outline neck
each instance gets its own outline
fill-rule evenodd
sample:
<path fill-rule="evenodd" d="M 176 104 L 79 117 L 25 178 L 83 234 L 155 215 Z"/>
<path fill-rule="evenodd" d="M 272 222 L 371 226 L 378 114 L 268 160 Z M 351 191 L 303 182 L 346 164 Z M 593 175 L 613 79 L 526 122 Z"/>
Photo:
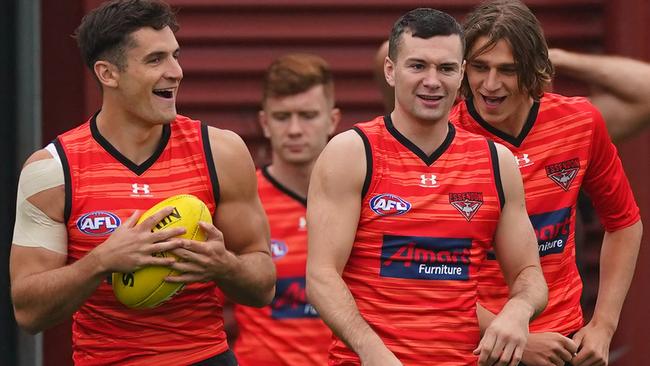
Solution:
<path fill-rule="evenodd" d="M 414 144 L 427 155 L 431 155 L 437 148 L 441 146 L 448 134 L 448 115 L 436 121 L 424 120 L 418 119 L 404 113 L 396 108 L 391 114 L 391 118 L 394 126 L 401 134 Z"/>
<path fill-rule="evenodd" d="M 309 181 L 315 161 L 300 165 L 287 163 L 280 160 L 281 159 L 274 158 L 272 163 L 268 168 L 269 174 L 278 182 L 291 191 L 304 198 L 308 197 L 307 196 Z"/>
<path fill-rule="evenodd" d="M 508 135 L 516 137 L 519 136 L 525 125 L 532 106 L 534 102 L 533 98 L 528 98 L 525 102 L 521 104 L 519 108 L 514 113 L 509 116 L 501 123 L 493 125 L 496 128 L 508 134 Z"/>
<path fill-rule="evenodd" d="M 116 149 L 129 160 L 138 165 L 142 163 L 152 156 L 158 146 L 162 135 L 163 125 L 159 124 L 150 124 L 134 121 L 124 114 L 104 106 L 96 119 L 98 129 L 101 135 Z"/>

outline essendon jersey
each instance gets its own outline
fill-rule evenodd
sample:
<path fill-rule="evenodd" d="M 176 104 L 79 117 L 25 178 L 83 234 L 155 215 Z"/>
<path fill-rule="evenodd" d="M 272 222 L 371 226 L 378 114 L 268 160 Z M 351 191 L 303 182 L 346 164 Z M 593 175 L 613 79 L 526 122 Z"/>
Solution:
<path fill-rule="evenodd" d="M 235 304 L 235 316 L 239 330 L 239 336 L 235 345 L 235 353 L 241 366 L 322 365 L 327 364 L 327 351 L 332 333 L 320 319 L 313 306 L 307 302 L 305 294 L 305 268 L 307 261 L 307 243 L 306 200 L 289 190 L 271 176 L 266 167 L 257 172 L 258 191 L 271 228 L 271 252 L 277 273 L 277 281 L 275 285 L 275 296 L 270 305 L 260 309 Z"/>
<path fill-rule="evenodd" d="M 553 331 L 568 335 L 578 330 L 583 323 L 580 301 L 582 286 L 575 260 L 575 226 L 576 204 L 580 187 L 584 188 L 591 198 L 607 231 L 614 231 L 628 226 L 639 220 L 639 212 L 615 149 L 608 136 L 601 115 L 585 98 L 563 96 L 546 92 L 540 101 L 535 101 L 519 136 L 513 137 L 491 126 L 479 116 L 470 99 L 458 104 L 452 112 L 451 121 L 471 132 L 486 136 L 508 147 L 515 156 L 523 178 L 527 209 L 538 240 L 538 248 L 542 267 L 549 290 L 548 304 L 544 312 L 531 322 L 530 330 L 534 332 Z M 507 299 L 508 291 L 492 252 L 480 272 L 480 303 L 493 312 L 499 312 Z"/>
<path fill-rule="evenodd" d="M 160 144 L 152 156 L 140 165 L 133 164 L 100 135 L 94 117 L 84 124 L 58 137 L 54 142 L 63 163 L 66 193 L 65 214 L 68 233 L 68 263 L 75 262 L 104 241 L 136 210 L 146 210 L 165 198 L 178 194 L 192 194 L 204 201 L 214 216 L 218 199 L 218 185 L 208 138 L 207 126 L 179 115 L 171 124 L 164 126 Z M 127 308 L 116 300 L 113 294 L 109 275 L 73 316 L 73 356 L 75 365 L 188 365 L 211 357 L 227 350 L 222 318 L 222 301 L 215 296 L 214 282 L 190 284 L 168 301 L 153 309 L 135 310 Z"/>
<path fill-rule="evenodd" d="M 358 227 L 352 250 L 342 276 L 354 298 L 361 315 L 404 365 L 476 365 L 477 359 L 472 353 L 480 338 L 475 306 L 477 299 L 477 272 L 494 236 L 503 200 L 496 150 L 494 144 L 483 138 L 449 126 L 446 140 L 429 157 L 394 128 L 391 118 L 387 116 L 356 125 L 355 129 L 365 142 L 367 172 Z M 330 365 L 360 364 L 358 357 L 337 338 L 331 348 Z"/>
<path fill-rule="evenodd" d="M 239 329 L 239 335 L 235 344 L 235 352 L 240 366 L 267 365 L 271 366 L 316 365 L 323 365 L 327 363 L 327 352 L 331 337 L 331 331 L 320 319 L 313 306 L 307 302 L 305 292 L 305 278 L 307 253 L 306 200 L 282 185 L 269 174 L 267 168 L 258 171 L 258 192 L 269 221 L 271 233 L 271 251 L 277 271 L 276 293 L 271 305 L 261 308 L 254 308 L 235 304 L 235 315 Z"/>

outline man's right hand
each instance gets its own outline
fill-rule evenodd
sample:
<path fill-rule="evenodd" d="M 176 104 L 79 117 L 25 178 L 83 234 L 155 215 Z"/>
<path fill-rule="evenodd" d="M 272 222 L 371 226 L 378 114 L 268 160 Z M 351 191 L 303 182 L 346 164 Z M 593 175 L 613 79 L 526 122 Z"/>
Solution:
<path fill-rule="evenodd" d="M 554 365 L 561 366 L 572 359 L 573 355 L 577 352 L 577 346 L 573 340 L 555 332 L 545 332 L 541 333 L 532 333 L 529 335 L 525 350 L 521 361 L 528 366 L 550 366 Z"/>
<path fill-rule="evenodd" d="M 160 230 L 155 232 L 151 231 L 157 223 L 172 212 L 173 207 L 166 207 L 145 219 L 140 224 L 136 224 L 142 212 L 136 211 L 104 242 L 91 251 L 89 255 L 93 256 L 101 273 L 122 272 L 132 272 L 146 266 L 170 266 L 176 260 L 172 257 L 158 257 L 151 254 L 176 249 L 182 245 L 182 240 L 172 240 L 172 238 L 185 233 L 185 228 L 180 227 Z"/>

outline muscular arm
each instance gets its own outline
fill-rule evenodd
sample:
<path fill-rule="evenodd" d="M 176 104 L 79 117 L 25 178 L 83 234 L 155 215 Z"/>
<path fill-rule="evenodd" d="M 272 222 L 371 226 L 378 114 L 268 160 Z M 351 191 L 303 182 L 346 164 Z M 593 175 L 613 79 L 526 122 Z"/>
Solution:
<path fill-rule="evenodd" d="M 265 306 L 273 299 L 275 285 L 275 267 L 272 261 L 269 247 L 270 235 L 267 219 L 257 193 L 257 182 L 253 162 L 247 149 L 240 137 L 229 131 L 209 127 L 210 142 L 220 188 L 220 199 L 214 221 L 216 227 L 222 232 L 226 249 L 232 254 L 228 262 L 229 270 L 215 280 L 224 293 L 235 302 L 253 306 Z"/>
<path fill-rule="evenodd" d="M 584 82 L 592 87 L 591 101 L 597 106 L 606 121 L 608 130 L 615 142 L 632 135 L 650 123 L 650 84 L 646 81 L 650 79 L 650 64 L 624 57 L 582 54 L 552 48 L 549 52 L 550 58 L 559 73 L 567 74 L 571 77 Z"/>
<path fill-rule="evenodd" d="M 307 296 L 322 318 L 338 337 L 360 356 L 362 362 L 372 362 L 374 356 L 378 362 L 399 364 L 395 357 L 385 346 L 379 337 L 370 327 L 360 314 L 354 299 L 341 276 L 352 249 L 361 209 L 361 193 L 366 170 L 365 154 L 362 139 L 353 131 L 348 131 L 337 136 L 328 144 L 315 165 L 310 182 L 308 198 L 308 240 L 307 279 Z"/>
<path fill-rule="evenodd" d="M 122 269 L 127 272 L 148 264 L 169 265 L 169 260 L 156 258 L 149 255 L 154 251 L 160 251 L 173 247 L 174 243 L 161 243 L 150 246 L 148 252 L 125 255 L 116 245 L 120 245 L 128 234 L 127 229 L 133 226 L 138 216 L 134 215 L 106 241 L 107 245 L 101 245 L 76 262 L 66 266 L 67 255 L 42 247 L 30 247 L 14 244 L 11 249 L 10 266 L 12 299 L 16 318 L 19 325 L 30 333 L 36 333 L 56 324 L 72 315 L 96 289 L 108 273 Z M 59 225 L 63 225 L 64 197 L 64 187 L 62 185 L 47 189 L 27 197 L 28 201 Z M 180 233 L 173 231 L 156 235 L 149 233 L 151 226 L 169 212 L 163 214 L 155 215 L 149 223 L 149 228 L 131 232 L 138 237 L 133 240 L 163 240 Z M 25 165 L 44 159 L 53 159 L 46 150 L 41 150 L 32 155 Z"/>
<path fill-rule="evenodd" d="M 491 364 L 499 358 L 503 364 L 517 364 L 522 356 L 528 332 L 528 321 L 543 311 L 547 301 L 547 286 L 541 270 L 535 236 L 526 211 L 522 181 L 513 156 L 505 147 L 497 144 L 499 165 L 505 198 L 505 202 L 498 225 L 495 237 L 495 252 L 510 291 L 509 300 L 487 328 L 484 323 L 482 328 L 486 328 L 484 335 L 479 346 L 481 353 L 479 364 Z M 490 318 L 479 309 L 479 321 L 484 322 Z"/>

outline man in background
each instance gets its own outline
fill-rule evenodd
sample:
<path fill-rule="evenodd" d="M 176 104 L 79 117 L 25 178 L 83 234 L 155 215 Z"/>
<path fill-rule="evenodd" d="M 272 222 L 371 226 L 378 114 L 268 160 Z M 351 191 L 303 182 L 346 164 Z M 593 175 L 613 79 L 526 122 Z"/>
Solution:
<path fill-rule="evenodd" d="M 331 338 L 331 333 L 305 295 L 305 271 L 307 256 L 307 234 L 306 211 L 308 186 L 312 170 L 316 160 L 334 132 L 340 120 L 340 112 L 334 101 L 334 84 L 330 67 L 322 58 L 309 54 L 289 54 L 276 59 L 267 70 L 263 88 L 262 109 L 259 113 L 259 120 L 265 137 L 271 141 L 272 163 L 258 170 L 257 174 L 259 195 L 269 220 L 271 231 L 271 252 L 277 271 L 276 294 L 270 305 L 260 309 L 235 304 L 234 311 L 238 329 L 234 350 L 241 366 L 267 365 L 272 366 L 313 365 L 325 365 L 327 361 L 327 351 Z"/>

